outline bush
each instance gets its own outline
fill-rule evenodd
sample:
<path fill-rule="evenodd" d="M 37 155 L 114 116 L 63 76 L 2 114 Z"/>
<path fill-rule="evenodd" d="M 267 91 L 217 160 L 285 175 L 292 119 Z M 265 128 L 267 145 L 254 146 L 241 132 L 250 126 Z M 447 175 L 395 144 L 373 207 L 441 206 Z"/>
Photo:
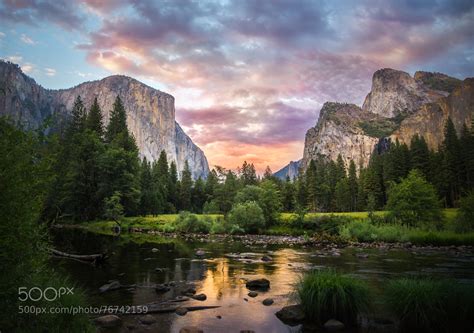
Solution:
<path fill-rule="evenodd" d="M 474 230 L 474 192 L 470 192 L 466 197 L 461 198 L 460 203 L 460 207 L 456 219 L 455 230 L 458 232 L 465 232 L 469 231 Z"/>
<path fill-rule="evenodd" d="M 426 223 L 441 222 L 442 214 L 440 207 L 435 188 L 425 180 L 418 170 L 412 170 L 407 177 L 401 183 L 393 185 L 389 191 L 388 195 L 387 210 L 389 210 L 389 218 L 403 223 L 409 226 L 415 226 L 419 223 Z"/>
<path fill-rule="evenodd" d="M 229 230 L 233 232 L 230 233 L 240 233 L 240 231 L 251 233 L 258 233 L 259 230 L 265 226 L 265 219 L 262 210 L 256 202 L 250 201 L 251 202 L 239 203 L 234 205 L 230 212 L 228 216 L 228 221 L 231 225 Z"/>
<path fill-rule="evenodd" d="M 388 305 L 397 316 L 400 321 L 401 330 L 407 332 L 454 332 L 471 331 L 474 323 L 474 287 L 471 285 L 462 285 L 452 281 L 439 281 L 423 278 L 401 278 L 390 282 L 386 291 L 385 297 Z"/>
<path fill-rule="evenodd" d="M 175 229 L 180 232 L 191 233 L 209 233 L 211 225 L 209 221 L 204 219 L 199 219 L 196 215 L 186 211 L 182 211 L 178 216 L 175 221 Z"/>
<path fill-rule="evenodd" d="M 346 325 L 356 325 L 358 315 L 362 312 L 368 310 L 370 302 L 370 297 L 369 290 L 366 284 L 349 276 L 340 274 L 332 270 L 325 270 L 321 271 L 315 271 L 305 274 L 297 286 L 297 294 L 307 318 L 321 325 L 330 319 L 336 319 L 341 321 Z"/>
<path fill-rule="evenodd" d="M 339 235 L 343 238 L 349 240 L 353 239 L 360 242 L 372 242 L 376 241 L 393 242 L 403 242 L 408 240 L 407 236 L 408 228 L 397 225 L 380 225 L 378 226 L 373 224 L 368 220 L 356 220 L 341 226 L 339 230 Z"/>

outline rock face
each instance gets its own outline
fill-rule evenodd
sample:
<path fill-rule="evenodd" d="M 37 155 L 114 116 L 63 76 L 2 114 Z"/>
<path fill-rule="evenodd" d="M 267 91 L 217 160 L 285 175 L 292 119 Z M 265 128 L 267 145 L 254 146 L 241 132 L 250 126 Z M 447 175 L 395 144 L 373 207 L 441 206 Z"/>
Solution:
<path fill-rule="evenodd" d="M 459 134 L 464 124 L 470 126 L 474 104 L 474 78 L 468 78 L 463 81 L 439 73 L 417 72 L 413 78 L 407 73 L 391 69 L 383 69 L 374 73 L 373 78 L 372 89 L 366 98 L 362 108 L 352 104 L 330 103 L 325 103 L 321 110 L 316 126 L 307 130 L 301 169 L 305 171 L 311 160 L 321 155 L 335 161 L 340 153 L 347 165 L 350 160 L 354 161 L 357 166 L 367 166 L 374 147 L 383 138 L 388 138 L 409 144 L 412 137 L 416 134 L 424 136 L 430 148 L 436 150 L 444 139 L 442 135 L 447 118 L 451 117 Z"/>
<path fill-rule="evenodd" d="M 423 104 L 435 101 L 447 94 L 440 91 L 435 91 L 430 89 L 421 81 L 416 80 L 407 73 L 391 69 L 382 69 L 375 72 L 373 76 L 371 92 L 367 96 L 362 107 L 364 111 L 374 113 L 388 118 L 392 118 L 398 115 L 408 114 L 419 108 Z"/>
<path fill-rule="evenodd" d="M 291 180 L 298 176 L 300 164 L 301 164 L 301 160 L 297 160 L 299 161 L 290 161 L 290 163 L 286 165 L 286 166 L 274 173 L 274 176 L 282 180 L 285 180 L 288 176 Z"/>
<path fill-rule="evenodd" d="M 67 118 L 76 97 L 80 95 L 86 106 L 90 106 L 96 96 L 103 113 L 105 125 L 107 124 L 114 101 L 117 95 L 121 97 L 127 112 L 127 123 L 136 140 L 141 156 L 153 161 L 158 159 L 160 153 L 163 149 L 167 154 L 168 160 L 176 163 L 178 170 L 182 170 L 187 160 L 194 178 L 207 176 L 209 170 L 207 160 L 204 154 L 184 132 L 175 120 L 174 97 L 170 95 L 152 88 L 130 77 L 119 75 L 110 76 L 101 80 L 84 83 L 70 89 L 54 90 L 45 89 L 39 85 L 32 79 L 22 73 L 18 66 L 0 60 L 0 115 L 7 115 L 24 126 L 30 128 L 38 127 L 49 117 L 53 117 L 58 121 Z"/>

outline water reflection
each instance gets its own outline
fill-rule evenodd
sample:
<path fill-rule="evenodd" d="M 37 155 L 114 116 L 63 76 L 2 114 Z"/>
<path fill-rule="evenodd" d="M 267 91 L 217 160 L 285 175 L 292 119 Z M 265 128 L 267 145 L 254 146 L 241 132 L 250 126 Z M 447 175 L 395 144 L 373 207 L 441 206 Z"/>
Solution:
<path fill-rule="evenodd" d="M 182 318 L 173 313 L 154 315 L 158 322 L 150 327 L 159 332 L 178 332 L 184 325 L 195 325 L 207 332 L 237 332 L 241 330 L 253 330 L 257 332 L 297 332 L 301 328 L 285 326 L 273 314 L 283 306 L 292 302 L 291 294 L 294 286 L 303 272 L 314 268 L 333 267 L 367 280 L 376 294 L 380 293 L 386 280 L 395 276 L 410 274 L 449 277 L 472 283 L 474 274 L 474 258 L 471 253 L 462 256 L 436 251 L 376 250 L 363 250 L 369 257 L 361 258 L 355 255 L 360 251 L 356 249 L 343 249 L 340 256 L 322 255 L 316 249 L 250 246 L 239 243 L 208 243 L 186 242 L 173 238 L 169 239 L 151 235 L 125 234 L 115 237 L 70 230 L 56 233 L 54 237 L 55 246 L 61 250 L 78 253 L 108 252 L 112 256 L 103 267 L 95 267 L 64 259 L 51 259 L 70 274 L 73 280 L 87 290 L 92 305 L 138 305 L 165 300 L 179 295 L 178 291 L 173 289 L 166 294 L 157 294 L 152 287 L 157 284 L 184 281 L 193 285 L 198 293 L 204 293 L 208 297 L 205 302 L 191 300 L 190 305 L 219 305 L 220 308 L 202 311 L 190 312 Z M 249 297 L 244 280 L 265 277 L 271 281 L 271 289 L 254 298 Z M 98 294 L 98 288 L 110 280 L 119 280 L 123 284 L 136 284 L 141 287 L 131 291 L 125 289 Z M 248 253 L 248 260 L 227 257 L 227 253 Z M 141 327 L 137 317 L 126 317 L 125 323 Z M 197 258 L 194 253 L 199 247 L 206 251 L 205 258 Z M 273 306 L 264 306 L 261 301 L 268 297 L 274 298 Z M 270 255 L 274 261 L 264 262 L 259 259 L 264 255 Z"/>

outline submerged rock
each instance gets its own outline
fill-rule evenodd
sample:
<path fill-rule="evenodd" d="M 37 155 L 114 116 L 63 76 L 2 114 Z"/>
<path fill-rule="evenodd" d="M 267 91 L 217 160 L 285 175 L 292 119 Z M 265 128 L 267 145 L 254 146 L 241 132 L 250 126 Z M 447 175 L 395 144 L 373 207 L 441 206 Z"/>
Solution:
<path fill-rule="evenodd" d="M 122 319 L 115 315 L 106 315 L 96 318 L 94 321 L 96 324 L 97 325 L 101 327 L 108 328 L 120 326 L 122 323 Z"/>
<path fill-rule="evenodd" d="M 183 316 L 187 314 L 188 310 L 188 309 L 184 307 L 180 307 L 176 309 L 175 313 L 178 315 Z"/>
<path fill-rule="evenodd" d="M 115 280 L 112 281 L 104 285 L 99 288 L 99 292 L 101 293 L 109 291 L 114 290 L 121 288 L 121 285 L 119 281 Z"/>
<path fill-rule="evenodd" d="M 263 300 L 262 303 L 263 305 L 268 306 L 272 305 L 274 302 L 275 301 L 271 298 L 267 298 Z"/>
<path fill-rule="evenodd" d="M 337 320 L 333 319 L 329 319 L 323 326 L 324 328 L 331 331 L 341 330 L 345 328 L 345 325 L 341 322 Z"/>
<path fill-rule="evenodd" d="M 139 320 L 142 324 L 149 325 L 153 324 L 157 321 L 152 315 L 148 314 L 140 318 Z"/>
<path fill-rule="evenodd" d="M 205 255 L 205 251 L 204 251 L 200 249 L 196 251 L 195 254 L 196 256 L 201 257 Z"/>
<path fill-rule="evenodd" d="M 288 325 L 293 326 L 297 325 L 301 323 L 305 320 L 305 315 L 301 305 L 290 305 L 292 306 L 287 306 L 283 308 L 276 313 L 276 316 L 284 323 Z"/>
<path fill-rule="evenodd" d="M 270 262 L 274 260 L 269 256 L 264 256 L 260 259 L 265 262 Z"/>
<path fill-rule="evenodd" d="M 158 284 L 157 286 L 156 284 L 155 291 L 158 293 L 164 293 L 170 291 L 170 288 L 166 285 L 162 284 Z"/>
<path fill-rule="evenodd" d="M 204 333 L 204 331 L 195 326 L 187 326 L 180 329 L 179 333 Z"/>
<path fill-rule="evenodd" d="M 207 296 L 205 294 L 201 293 L 202 294 L 195 295 L 194 294 L 193 299 L 201 301 L 205 301 L 207 298 Z"/>
<path fill-rule="evenodd" d="M 263 278 L 259 279 L 251 280 L 245 283 L 247 288 L 252 290 L 255 289 L 261 290 L 265 290 L 270 288 L 270 282 L 268 279 Z"/>
<path fill-rule="evenodd" d="M 248 296 L 253 298 L 258 296 L 258 293 L 255 291 L 250 291 L 248 294 Z"/>

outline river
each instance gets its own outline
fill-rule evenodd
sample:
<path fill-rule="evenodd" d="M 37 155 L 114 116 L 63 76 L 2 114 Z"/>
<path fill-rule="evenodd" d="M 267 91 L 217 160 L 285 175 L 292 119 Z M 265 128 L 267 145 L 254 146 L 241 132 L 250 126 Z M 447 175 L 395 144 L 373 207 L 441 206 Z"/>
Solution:
<path fill-rule="evenodd" d="M 173 313 L 152 315 L 157 321 L 151 325 L 143 325 L 140 321 L 140 316 L 123 316 L 124 324 L 117 332 L 150 330 L 156 332 L 178 332 L 184 326 L 196 326 L 207 332 L 238 332 L 242 330 L 252 330 L 256 332 L 299 332 L 308 330 L 299 326 L 293 327 L 283 324 L 274 314 L 284 306 L 295 302 L 293 287 L 306 270 L 330 267 L 367 281 L 375 296 L 374 312 L 377 316 L 388 317 L 380 296 L 387 280 L 396 277 L 412 275 L 453 278 L 465 283 L 474 283 L 474 256 L 472 252 L 462 253 L 456 250 L 383 248 L 368 249 L 348 248 L 333 250 L 286 245 L 250 245 L 239 242 L 212 242 L 184 241 L 178 238 L 166 238 L 154 235 L 134 234 L 124 234 L 120 236 L 102 235 L 74 229 L 53 232 L 53 241 L 57 249 L 67 252 L 85 254 L 107 252 L 111 256 L 104 265 L 98 267 L 68 259 L 52 259 L 54 265 L 61 268 L 71 277 L 71 281 L 85 290 L 90 304 L 94 306 L 107 305 L 141 305 L 173 298 L 181 293 L 177 288 L 172 288 L 168 293 L 156 294 L 153 285 L 173 282 L 189 284 L 195 288 L 197 294 L 204 293 L 208 298 L 204 301 L 190 300 L 187 305 L 214 305 L 220 308 L 189 312 L 184 317 Z M 269 279 L 272 287 L 267 291 L 261 292 L 256 298 L 249 297 L 244 281 L 261 277 Z M 101 293 L 97 290 L 110 280 L 119 280 L 122 285 L 137 285 L 137 288 L 127 288 Z M 265 307 L 261 301 L 266 298 L 273 298 L 274 304 Z M 197 248 L 206 252 L 203 257 L 196 256 Z M 267 262 L 260 259 L 267 255 L 273 259 Z"/>

